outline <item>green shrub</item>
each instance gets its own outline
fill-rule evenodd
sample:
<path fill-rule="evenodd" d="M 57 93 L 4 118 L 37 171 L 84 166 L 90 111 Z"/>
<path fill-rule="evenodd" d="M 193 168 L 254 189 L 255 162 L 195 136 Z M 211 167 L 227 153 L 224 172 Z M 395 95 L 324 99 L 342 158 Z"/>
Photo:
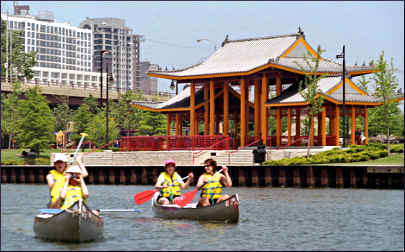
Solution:
<path fill-rule="evenodd" d="M 393 144 L 391 147 L 391 152 L 396 153 L 403 153 L 404 151 L 404 144 Z"/>

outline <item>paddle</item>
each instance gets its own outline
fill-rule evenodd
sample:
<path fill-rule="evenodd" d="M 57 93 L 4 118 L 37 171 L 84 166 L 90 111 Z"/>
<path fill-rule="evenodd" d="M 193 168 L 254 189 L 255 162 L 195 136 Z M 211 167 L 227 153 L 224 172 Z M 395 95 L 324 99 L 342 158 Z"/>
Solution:
<path fill-rule="evenodd" d="M 208 182 L 203 184 L 201 187 L 197 187 L 197 188 L 191 191 L 186 193 L 181 196 L 174 199 L 174 203 L 180 206 L 180 207 L 184 207 L 185 206 L 193 200 L 197 191 L 198 191 L 206 184 L 211 182 L 209 180 Z M 214 176 L 218 173 L 219 173 L 224 169 L 220 169 L 220 170 L 216 172 L 213 176 Z"/>
<path fill-rule="evenodd" d="M 100 213 L 105 212 L 142 212 L 141 210 L 137 209 L 99 209 L 96 211 L 102 212 Z"/>
<path fill-rule="evenodd" d="M 48 209 L 40 209 L 40 212 L 46 214 L 57 214 L 65 210 L 61 209 L 58 209 L 50 208 Z"/>
<path fill-rule="evenodd" d="M 85 133 L 80 133 L 81 137 L 82 136 L 77 147 L 73 157 L 70 163 L 71 164 L 73 164 L 77 156 L 79 150 L 82 144 L 85 137 L 89 135 Z"/>
<path fill-rule="evenodd" d="M 156 192 L 160 191 L 160 189 L 156 189 L 154 190 L 150 190 L 144 191 L 139 193 L 134 196 L 134 200 L 136 203 L 136 204 L 140 205 L 151 199 Z M 187 177 L 182 178 L 183 180 L 188 178 L 190 176 L 185 176 Z"/>

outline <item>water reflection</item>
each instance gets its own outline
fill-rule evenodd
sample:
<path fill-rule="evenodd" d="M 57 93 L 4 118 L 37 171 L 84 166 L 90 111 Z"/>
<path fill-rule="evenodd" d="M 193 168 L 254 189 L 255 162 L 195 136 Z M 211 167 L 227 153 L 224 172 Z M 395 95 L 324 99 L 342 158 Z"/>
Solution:
<path fill-rule="evenodd" d="M 376 250 L 401 250 L 404 246 L 404 222 L 403 215 L 404 211 L 403 190 L 331 189 L 267 188 L 226 188 L 225 192 L 229 194 L 238 193 L 240 197 L 240 215 L 238 224 L 231 224 L 185 220 L 168 220 L 153 217 L 150 202 L 137 206 L 133 200 L 133 194 L 150 189 L 150 186 L 127 186 L 89 185 L 91 196 L 88 201 L 90 207 L 105 209 L 129 209 L 138 208 L 143 212 L 103 213 L 104 221 L 104 240 L 81 244 L 73 244 L 44 241 L 34 238 L 33 225 L 34 217 L 47 202 L 48 189 L 46 185 L 29 185 L 1 184 L 1 250 L 226 250 Z"/>

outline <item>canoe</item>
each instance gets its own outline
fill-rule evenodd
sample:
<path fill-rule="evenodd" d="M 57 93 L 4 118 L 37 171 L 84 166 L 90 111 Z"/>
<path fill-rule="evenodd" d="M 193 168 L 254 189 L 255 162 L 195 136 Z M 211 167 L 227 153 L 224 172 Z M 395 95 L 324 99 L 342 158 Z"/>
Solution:
<path fill-rule="evenodd" d="M 225 201 L 218 203 L 213 206 L 203 207 L 197 207 L 197 202 L 192 203 L 188 204 L 183 208 L 175 204 L 161 205 L 157 203 L 157 199 L 159 195 L 159 192 L 156 192 L 152 200 L 152 210 L 155 217 L 167 219 L 184 219 L 206 221 L 219 221 L 229 223 L 237 223 L 239 218 L 239 207 L 232 205 L 233 201 L 239 202 L 238 194 L 233 195 L 226 201 L 229 201 L 229 206 L 226 206 Z"/>
<path fill-rule="evenodd" d="M 50 240 L 73 242 L 85 242 L 100 239 L 103 237 L 104 227 L 104 221 L 102 217 L 95 215 L 82 201 L 78 201 L 68 209 L 62 210 L 58 213 L 53 214 L 51 213 L 42 213 L 35 216 L 33 229 L 36 237 L 43 239 Z M 46 209 L 49 210 L 59 210 L 57 209 Z"/>

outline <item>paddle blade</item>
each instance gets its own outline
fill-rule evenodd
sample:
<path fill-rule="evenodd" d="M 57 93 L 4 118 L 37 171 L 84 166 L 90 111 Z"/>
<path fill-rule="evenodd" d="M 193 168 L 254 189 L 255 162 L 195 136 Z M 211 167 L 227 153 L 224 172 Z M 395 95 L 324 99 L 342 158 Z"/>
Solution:
<path fill-rule="evenodd" d="M 134 200 L 136 203 L 136 204 L 140 205 L 151 199 L 155 193 L 159 191 L 159 190 L 155 189 L 157 190 L 150 190 L 144 191 L 139 193 L 134 196 Z"/>
<path fill-rule="evenodd" d="M 181 207 L 183 207 L 190 203 L 194 198 L 196 193 L 198 190 L 199 189 L 195 189 L 195 190 L 188 192 L 184 194 L 180 197 L 178 197 L 174 199 L 174 203 L 180 206 Z"/>
<path fill-rule="evenodd" d="M 40 212 L 46 214 L 57 214 L 65 210 L 61 209 L 40 209 Z"/>

